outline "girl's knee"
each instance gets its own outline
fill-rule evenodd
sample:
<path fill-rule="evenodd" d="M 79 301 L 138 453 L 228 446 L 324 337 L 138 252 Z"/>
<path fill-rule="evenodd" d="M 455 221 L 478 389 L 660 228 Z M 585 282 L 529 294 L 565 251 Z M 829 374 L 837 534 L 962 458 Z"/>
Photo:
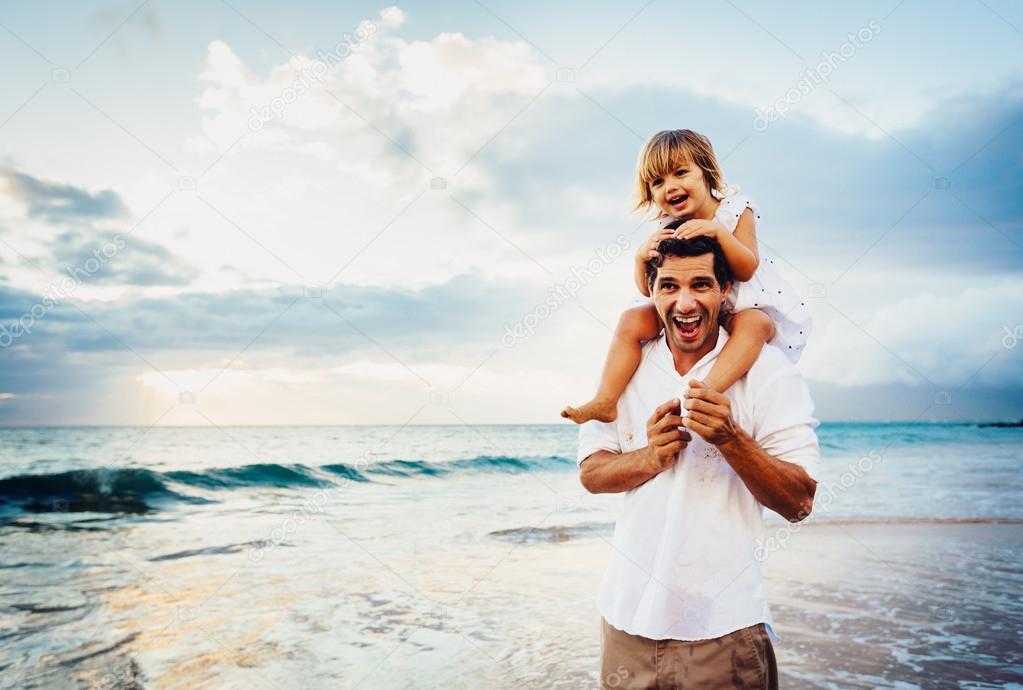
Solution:
<path fill-rule="evenodd" d="M 631 339 L 642 340 L 649 340 L 656 336 L 660 330 L 658 318 L 654 307 L 650 305 L 625 310 L 620 316 L 616 330 L 617 335 Z"/>
<path fill-rule="evenodd" d="M 732 320 L 732 324 L 733 328 L 740 328 L 757 335 L 766 342 L 771 340 L 775 334 L 775 326 L 773 320 L 764 312 L 758 309 L 748 309 L 733 315 Z"/>

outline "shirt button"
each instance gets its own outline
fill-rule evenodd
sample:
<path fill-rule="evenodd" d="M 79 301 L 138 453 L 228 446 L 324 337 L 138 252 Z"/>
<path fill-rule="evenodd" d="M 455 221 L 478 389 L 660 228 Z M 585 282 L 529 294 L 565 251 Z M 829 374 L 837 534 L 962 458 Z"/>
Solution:
<path fill-rule="evenodd" d="M 626 434 L 625 438 L 626 442 L 631 443 L 634 439 L 634 434 L 630 432 Z"/>

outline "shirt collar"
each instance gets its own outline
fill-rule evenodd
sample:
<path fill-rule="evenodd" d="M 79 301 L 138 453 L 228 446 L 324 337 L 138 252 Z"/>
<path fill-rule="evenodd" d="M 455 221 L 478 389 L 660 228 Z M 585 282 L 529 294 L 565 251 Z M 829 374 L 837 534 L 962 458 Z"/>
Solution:
<path fill-rule="evenodd" d="M 697 378 L 705 368 L 709 368 L 716 359 L 729 337 L 727 332 L 724 328 L 719 326 L 718 338 L 715 347 L 698 360 L 684 377 L 678 373 L 674 366 L 674 359 L 667 342 L 667 336 L 662 333 L 657 347 L 661 357 L 666 363 L 667 369 L 675 374 L 679 380 Z"/>

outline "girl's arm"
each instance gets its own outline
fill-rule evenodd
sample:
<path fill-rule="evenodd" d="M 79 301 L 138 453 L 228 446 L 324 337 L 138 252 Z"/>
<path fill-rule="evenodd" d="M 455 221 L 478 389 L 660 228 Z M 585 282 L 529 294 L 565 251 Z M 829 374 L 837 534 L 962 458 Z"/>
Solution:
<path fill-rule="evenodd" d="M 765 344 L 774 337 L 775 327 L 770 317 L 760 309 L 747 309 L 724 317 L 723 324 L 730 335 L 705 380 L 707 386 L 723 393 L 747 373 L 758 358 Z M 743 282 L 751 279 L 759 265 L 759 256 L 756 239 L 754 214 L 751 208 L 746 208 L 741 214 L 734 233 L 729 233 L 725 227 L 716 221 L 690 221 L 679 228 L 679 237 L 711 236 L 718 241 L 736 281 Z"/>
<path fill-rule="evenodd" d="M 757 246 L 754 215 L 752 209 L 746 208 L 741 215 L 734 233 L 729 233 L 726 228 L 717 221 L 709 220 L 692 220 L 678 228 L 678 237 L 686 239 L 702 235 L 710 236 L 718 241 L 735 279 L 741 282 L 750 281 L 759 265 L 759 255 Z"/>
<path fill-rule="evenodd" d="M 646 269 L 646 261 L 657 255 L 657 246 L 661 240 L 674 237 L 676 233 L 676 229 L 659 229 L 651 235 L 649 239 L 638 249 L 635 259 L 634 278 L 637 287 L 644 296 L 650 297 L 650 291 Z"/>
<path fill-rule="evenodd" d="M 760 309 L 747 309 L 739 312 L 727 314 L 723 318 L 723 326 L 731 334 L 704 380 L 707 386 L 719 392 L 724 392 L 746 374 L 757 360 L 764 346 L 774 337 L 775 327 L 770 317 Z"/>
<path fill-rule="evenodd" d="M 649 288 L 646 266 L 647 259 L 637 254 L 635 263 L 634 276 L 636 286 L 645 297 L 650 297 L 650 286 Z"/>
<path fill-rule="evenodd" d="M 751 279 L 759 265 L 759 255 L 753 209 L 747 208 L 741 214 L 734 233 L 724 233 L 725 237 L 719 237 L 719 241 L 722 245 L 727 260 L 732 268 L 735 279 L 741 281 L 747 281 Z M 731 245 L 731 255 L 725 247 Z"/>

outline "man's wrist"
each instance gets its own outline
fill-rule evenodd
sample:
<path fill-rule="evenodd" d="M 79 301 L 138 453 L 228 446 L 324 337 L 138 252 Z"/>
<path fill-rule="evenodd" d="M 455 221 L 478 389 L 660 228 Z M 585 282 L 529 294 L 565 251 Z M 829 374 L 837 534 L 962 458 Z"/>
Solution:
<path fill-rule="evenodd" d="M 643 464 L 644 472 L 651 477 L 659 474 L 662 470 L 661 462 L 652 446 L 648 445 L 642 449 L 643 457 Z"/>
<path fill-rule="evenodd" d="M 748 436 L 742 429 L 736 426 L 731 433 L 721 442 L 715 444 L 720 452 L 724 455 L 737 452 L 743 447 Z"/>

